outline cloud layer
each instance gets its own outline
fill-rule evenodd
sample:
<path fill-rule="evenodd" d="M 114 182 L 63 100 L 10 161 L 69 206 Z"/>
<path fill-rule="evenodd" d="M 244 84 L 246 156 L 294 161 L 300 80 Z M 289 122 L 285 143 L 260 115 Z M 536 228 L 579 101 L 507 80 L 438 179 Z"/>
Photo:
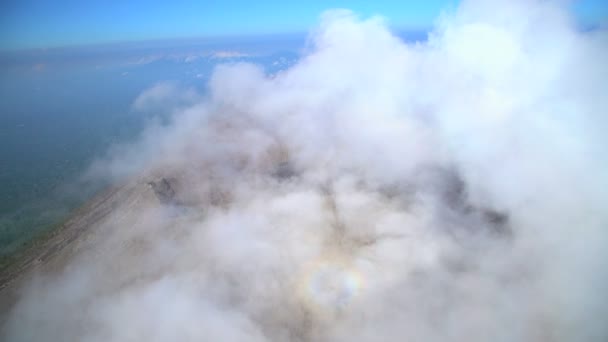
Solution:
<path fill-rule="evenodd" d="M 466 341 L 602 341 L 608 338 L 606 297 L 608 225 L 608 142 L 605 138 L 608 66 L 603 60 L 608 51 L 606 31 L 580 32 L 560 2 L 498 1 L 465 1 L 456 12 L 443 15 L 426 43 L 406 44 L 391 33 L 381 18 L 360 19 L 348 11 L 328 11 L 311 34 L 307 51 L 297 64 L 278 74 L 266 75 L 258 65 L 228 64 L 216 68 L 204 98 L 160 85 L 139 97 L 136 107 L 180 102 L 184 95 L 198 103 L 175 112 L 171 124 L 150 127 L 136 145 L 122 148 L 95 166 L 95 174 L 131 181 L 129 202 L 103 223 L 60 275 L 40 278 L 26 289 L 5 327 L 8 340 L 161 341 Z M 174 204 L 160 204 L 151 190 L 137 191 L 149 181 L 156 182 L 164 176 L 175 190 Z"/>

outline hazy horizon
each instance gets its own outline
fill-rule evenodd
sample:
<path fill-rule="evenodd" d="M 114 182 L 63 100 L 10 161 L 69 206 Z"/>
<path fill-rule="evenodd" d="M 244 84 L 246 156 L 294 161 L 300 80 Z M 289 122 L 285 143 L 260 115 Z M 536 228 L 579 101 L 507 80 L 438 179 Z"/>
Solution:
<path fill-rule="evenodd" d="M 365 1 L 344 1 L 340 0 L 322 1 L 308 1 L 304 3 L 289 3 L 273 0 L 253 4 L 239 0 L 220 1 L 168 1 L 144 2 L 100 1 L 48 3 L 29 1 L 5 2 L 0 6 L 0 52 L 98 45 L 105 45 L 166 40 L 211 39 L 228 39 L 235 37 L 268 36 L 290 34 L 303 35 L 315 24 L 318 14 L 327 9 L 346 8 L 364 16 L 381 15 L 393 30 L 401 32 L 423 32 L 433 28 L 439 15 L 454 10 L 459 5 L 460 0 L 436 0 L 403 4 L 388 0 L 375 1 L 372 5 Z M 579 26 L 585 29 L 607 25 L 608 7 L 602 0 L 555 0 L 568 2 Z"/>

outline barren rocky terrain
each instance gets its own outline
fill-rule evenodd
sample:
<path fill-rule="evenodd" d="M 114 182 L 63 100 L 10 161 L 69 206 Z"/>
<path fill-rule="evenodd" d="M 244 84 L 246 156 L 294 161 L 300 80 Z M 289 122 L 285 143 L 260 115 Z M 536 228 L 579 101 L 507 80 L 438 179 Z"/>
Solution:
<path fill-rule="evenodd" d="M 95 246 L 92 241 L 107 233 L 108 220 L 127 216 L 130 209 L 142 202 L 150 202 L 156 200 L 154 193 L 145 181 L 135 181 L 129 184 L 118 186 L 114 186 L 100 193 L 70 215 L 68 219 L 55 230 L 42 237 L 26 250 L 18 254 L 15 261 L 4 270 L 0 277 L 0 322 L 4 321 L 6 316 L 17 300 L 22 289 L 34 277 L 56 274 L 62 272 L 77 255 L 87 252 L 94 252 Z"/>

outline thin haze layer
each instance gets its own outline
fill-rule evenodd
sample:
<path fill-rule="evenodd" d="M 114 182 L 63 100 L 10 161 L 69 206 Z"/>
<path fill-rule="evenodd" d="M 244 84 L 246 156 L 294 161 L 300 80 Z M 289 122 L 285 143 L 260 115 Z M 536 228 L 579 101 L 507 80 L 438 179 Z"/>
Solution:
<path fill-rule="evenodd" d="M 579 33 L 564 7 L 544 1 L 465 1 L 455 13 L 443 16 L 427 42 L 410 45 L 393 36 L 380 18 L 361 20 L 348 11 L 327 12 L 311 35 L 308 51 L 294 67 L 271 76 L 252 64 L 218 66 L 209 84 L 209 95 L 177 111 L 170 125 L 150 127 L 137 145 L 121 148 L 94 166 L 91 173 L 151 184 L 107 220 L 60 276 L 41 278 L 26 289 L 5 327 L 9 341 L 93 341 L 605 341 L 608 337 L 605 285 L 607 280 L 608 168 L 606 107 L 608 35 L 602 30 Z"/>

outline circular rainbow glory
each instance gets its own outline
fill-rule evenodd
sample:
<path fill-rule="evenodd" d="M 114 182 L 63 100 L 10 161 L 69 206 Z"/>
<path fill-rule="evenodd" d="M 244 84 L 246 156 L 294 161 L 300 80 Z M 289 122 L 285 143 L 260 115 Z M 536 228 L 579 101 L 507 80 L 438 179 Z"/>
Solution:
<path fill-rule="evenodd" d="M 316 312 L 333 313 L 338 312 L 346 308 L 360 293 L 364 286 L 363 277 L 361 273 L 355 267 L 352 262 L 347 262 L 338 258 L 323 258 L 310 264 L 310 266 L 305 268 L 304 275 L 299 282 L 299 294 L 308 308 Z"/>

